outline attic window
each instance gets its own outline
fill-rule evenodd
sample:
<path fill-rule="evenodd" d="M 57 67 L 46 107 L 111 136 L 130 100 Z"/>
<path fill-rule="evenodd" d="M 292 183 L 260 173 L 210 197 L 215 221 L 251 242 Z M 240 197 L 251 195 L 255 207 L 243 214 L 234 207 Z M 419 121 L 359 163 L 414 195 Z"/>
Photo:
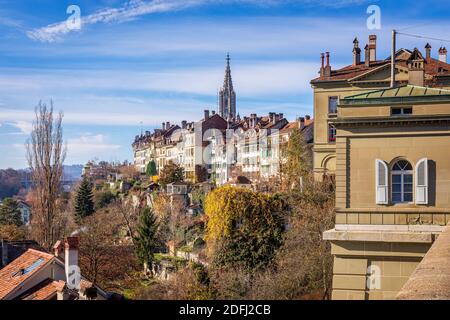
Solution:
<path fill-rule="evenodd" d="M 392 108 L 391 111 L 392 116 L 399 116 L 408 115 L 412 115 L 412 107 L 402 107 L 398 108 Z"/>

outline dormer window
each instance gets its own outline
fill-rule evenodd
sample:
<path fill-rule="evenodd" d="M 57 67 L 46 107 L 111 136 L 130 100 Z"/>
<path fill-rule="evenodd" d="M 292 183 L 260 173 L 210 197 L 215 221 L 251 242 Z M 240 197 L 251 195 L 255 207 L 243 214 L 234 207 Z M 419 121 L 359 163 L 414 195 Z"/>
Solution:
<path fill-rule="evenodd" d="M 396 108 L 392 108 L 391 111 L 392 116 L 403 116 L 412 115 L 413 112 L 412 107 L 394 107 Z"/>

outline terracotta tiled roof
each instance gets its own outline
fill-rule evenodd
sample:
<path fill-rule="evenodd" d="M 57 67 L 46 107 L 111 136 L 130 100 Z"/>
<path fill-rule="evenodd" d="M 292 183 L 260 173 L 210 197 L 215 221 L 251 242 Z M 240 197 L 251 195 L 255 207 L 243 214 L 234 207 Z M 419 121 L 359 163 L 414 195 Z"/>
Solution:
<path fill-rule="evenodd" d="M 327 77 L 323 76 L 312 80 L 312 83 L 317 82 L 326 81 L 330 81 L 349 80 L 356 77 L 364 75 L 364 74 L 384 66 L 390 66 L 390 56 L 384 60 L 374 61 L 370 63 L 370 66 L 366 66 L 363 61 L 358 65 L 349 65 L 345 67 L 335 70 L 331 70 L 331 76 Z M 450 64 L 432 58 L 429 60 L 425 60 L 424 69 L 425 67 L 425 74 L 429 76 L 445 76 L 450 75 Z M 403 58 L 402 59 L 400 55 L 396 60 L 396 64 L 403 67 L 407 68 L 407 63 L 408 59 Z M 397 52 L 409 53 L 410 56 L 414 53 L 408 50 L 402 49 Z"/>
<path fill-rule="evenodd" d="M 46 279 L 40 283 L 36 286 L 29 290 L 23 295 L 18 299 L 23 300 L 49 300 L 55 297 L 56 294 L 64 289 L 65 285 L 65 281 L 55 281 L 51 279 Z"/>
<path fill-rule="evenodd" d="M 27 251 L 15 260 L 0 270 L 0 300 L 3 299 L 27 279 L 29 278 L 40 270 L 51 261 L 55 258 L 53 255 L 42 252 L 32 249 L 28 249 Z"/>

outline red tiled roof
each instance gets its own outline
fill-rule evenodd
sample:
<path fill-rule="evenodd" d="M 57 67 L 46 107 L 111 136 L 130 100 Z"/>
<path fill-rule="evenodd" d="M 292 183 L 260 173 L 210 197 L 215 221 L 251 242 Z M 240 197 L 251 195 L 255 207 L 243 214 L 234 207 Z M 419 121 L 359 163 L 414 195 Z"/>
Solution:
<path fill-rule="evenodd" d="M 9 294 L 26 280 L 39 271 L 51 261 L 55 258 L 53 255 L 32 249 L 28 249 L 27 251 L 15 260 L 0 270 L 0 300 L 4 299 Z"/>
<path fill-rule="evenodd" d="M 19 299 L 24 300 L 49 300 L 55 297 L 56 294 L 64 289 L 65 285 L 65 281 L 55 281 L 48 278 L 40 283 L 36 286 L 29 290 Z"/>
<path fill-rule="evenodd" d="M 391 62 L 389 58 L 385 60 L 374 61 L 370 63 L 370 66 L 366 66 L 363 61 L 358 65 L 351 65 L 335 70 L 331 70 L 331 77 L 319 77 L 312 80 L 312 82 L 331 81 L 348 80 L 374 70 L 378 68 L 384 66 L 389 66 Z M 425 74 L 431 76 L 445 76 L 450 75 L 450 64 L 432 58 L 429 60 L 425 60 Z M 396 62 L 399 66 L 407 67 L 407 60 L 398 58 Z M 404 49 L 404 52 L 408 52 L 411 54 L 413 53 Z"/>

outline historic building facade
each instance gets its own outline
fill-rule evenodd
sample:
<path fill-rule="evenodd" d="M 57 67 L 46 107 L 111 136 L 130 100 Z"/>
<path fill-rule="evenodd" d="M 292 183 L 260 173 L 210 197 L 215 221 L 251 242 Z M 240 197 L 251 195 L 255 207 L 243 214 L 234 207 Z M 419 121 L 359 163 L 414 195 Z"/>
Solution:
<path fill-rule="evenodd" d="M 353 61 L 351 65 L 335 70 L 331 68 L 329 52 L 321 54 L 321 65 L 319 77 L 311 81 L 314 94 L 314 119 L 315 123 L 314 142 L 314 172 L 317 179 L 322 179 L 324 175 L 334 177 L 336 170 L 336 129 L 332 123 L 337 116 L 337 106 L 342 98 L 376 90 L 390 88 L 391 57 L 377 61 L 377 39 L 376 35 L 370 35 L 368 44 L 364 47 L 364 61 L 360 50 L 358 38 L 353 41 Z M 440 48 L 438 59 L 433 58 L 431 54 L 432 48 L 428 43 L 425 48 L 426 55 L 424 58 L 418 50 L 401 49 L 396 52 L 395 59 L 395 69 L 396 85 L 404 85 L 409 83 L 421 86 L 440 87 L 446 87 L 449 82 L 449 66 L 447 62 L 447 52 L 446 48 Z"/>
<path fill-rule="evenodd" d="M 361 89 L 362 84 L 355 84 L 356 89 L 348 88 L 346 97 L 342 91 L 315 87 L 316 105 L 316 130 L 315 136 L 321 139 L 314 150 L 314 167 L 319 177 L 326 173 L 333 173 L 336 178 L 336 213 L 335 228 L 324 233 L 324 240 L 330 241 L 334 257 L 333 276 L 333 299 L 394 299 L 450 219 L 450 126 L 450 67 L 442 53 L 438 59 L 431 58 L 431 47 L 426 45 L 426 57 L 417 49 L 410 51 L 402 49 L 397 52 L 398 67 L 396 65 L 397 83 L 392 89 L 386 86 L 390 79 L 384 62 L 373 70 L 368 70 L 364 81 L 373 86 L 377 84 L 387 87 L 376 90 Z M 339 98 L 332 112 L 322 104 L 335 95 Z M 326 129 L 333 126 L 333 141 L 327 140 Z M 333 168 L 324 166 L 325 159 L 333 156 Z M 353 81 L 361 75 L 352 74 Z"/>

